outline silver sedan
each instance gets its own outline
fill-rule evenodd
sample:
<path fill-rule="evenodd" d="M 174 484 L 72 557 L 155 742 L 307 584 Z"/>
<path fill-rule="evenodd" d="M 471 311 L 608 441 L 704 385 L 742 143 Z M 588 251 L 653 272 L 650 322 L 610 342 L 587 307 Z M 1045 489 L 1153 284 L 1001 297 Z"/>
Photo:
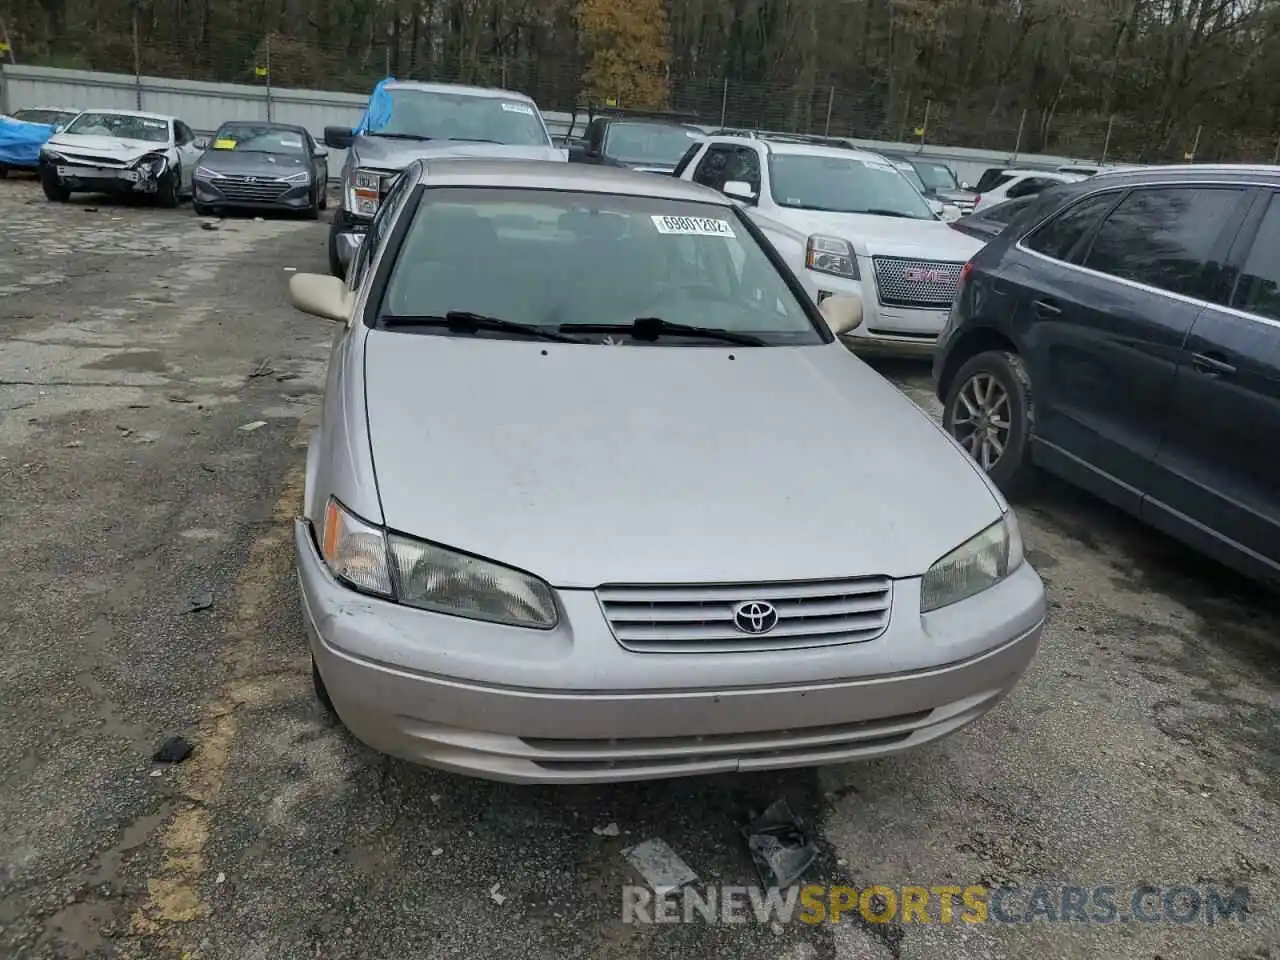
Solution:
<path fill-rule="evenodd" d="M 611 168 L 478 159 L 415 162 L 385 201 L 346 279 L 298 274 L 290 283 L 297 308 L 338 323 L 321 420 L 308 449 L 304 514 L 296 523 L 297 566 L 318 696 L 360 740 L 381 751 L 448 770 L 518 782 L 609 781 L 833 763 L 894 753 L 948 735 L 984 714 L 1013 688 L 1037 650 L 1046 606 L 1041 580 L 1025 560 L 1015 515 L 970 458 L 927 417 L 835 339 L 861 321 L 859 301 L 835 297 L 816 307 L 757 228 L 724 196 L 695 184 Z"/>

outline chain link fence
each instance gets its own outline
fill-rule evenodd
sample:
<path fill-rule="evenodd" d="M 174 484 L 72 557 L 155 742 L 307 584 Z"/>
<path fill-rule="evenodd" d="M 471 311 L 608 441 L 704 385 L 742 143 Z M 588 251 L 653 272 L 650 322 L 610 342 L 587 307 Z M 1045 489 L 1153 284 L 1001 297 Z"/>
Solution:
<path fill-rule="evenodd" d="M 1025 153 L 1042 153 L 1111 162 L 1238 161 L 1280 163 L 1280 131 L 1267 137 L 1180 120 L 1164 128 L 1152 117 L 1079 111 L 1026 109 L 982 92 L 943 100 L 889 91 L 873 84 L 857 89 L 818 83 L 754 82 L 721 77 L 667 76 L 669 107 L 708 125 Z M 272 33 L 234 32 L 161 41 L 129 32 L 96 31 L 90 35 L 62 37 L 56 48 L 14 45 L 14 59 L 21 63 L 182 79 L 366 94 L 384 76 L 497 86 L 526 92 L 546 111 L 586 111 L 580 79 L 585 68 L 576 49 L 553 56 L 477 57 L 446 38 L 368 38 L 328 44 Z M 627 107 L 625 95 L 605 98 Z"/>

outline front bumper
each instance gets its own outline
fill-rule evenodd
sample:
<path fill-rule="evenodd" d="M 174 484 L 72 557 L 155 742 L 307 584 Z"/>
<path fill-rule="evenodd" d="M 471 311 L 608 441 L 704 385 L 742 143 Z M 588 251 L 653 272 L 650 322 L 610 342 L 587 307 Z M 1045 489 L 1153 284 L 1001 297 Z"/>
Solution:
<path fill-rule="evenodd" d="M 874 268 L 870 258 L 858 256 L 858 264 L 862 279 L 856 280 L 818 273 L 801 266 L 799 273 L 803 285 L 816 304 L 829 295 L 855 295 L 861 298 L 863 305 L 863 320 L 859 327 L 843 336 L 842 341 L 854 352 L 913 357 L 929 357 L 933 355 L 938 336 L 947 321 L 948 308 L 924 309 L 881 305 L 874 279 Z"/>
<path fill-rule="evenodd" d="M 42 158 L 40 165 L 42 172 L 46 169 L 52 170 L 59 185 L 71 191 L 103 193 L 130 193 L 151 194 L 157 192 L 159 179 L 150 167 L 114 167 L 85 164 Z"/>
<path fill-rule="evenodd" d="M 557 630 L 544 632 L 497 626 L 403 607 L 353 592 L 334 580 L 318 554 L 307 520 L 296 521 L 295 542 L 304 620 L 312 653 L 336 710 L 351 733 L 374 749 L 408 760 L 474 776 L 517 782 L 606 782 L 827 764 L 892 754 L 950 734 L 986 713 L 1015 685 L 1037 650 L 1045 611 L 1043 585 L 1029 564 L 981 596 L 920 617 L 918 580 L 897 581 L 889 629 L 873 642 L 759 653 L 679 654 L 633 653 L 620 646 L 609 630 L 593 590 L 558 590 L 565 616 Z"/>
<path fill-rule="evenodd" d="M 338 210 L 331 223 L 331 240 L 338 259 L 344 269 L 350 266 L 369 229 L 372 219 L 361 218 L 345 210 Z"/>
<path fill-rule="evenodd" d="M 226 182 L 222 183 L 215 179 L 204 179 L 198 178 L 193 181 L 194 198 L 196 202 L 207 206 L 223 208 L 305 210 L 311 205 L 313 188 L 311 181 L 295 184 L 266 181 L 255 189 L 243 184 Z"/>

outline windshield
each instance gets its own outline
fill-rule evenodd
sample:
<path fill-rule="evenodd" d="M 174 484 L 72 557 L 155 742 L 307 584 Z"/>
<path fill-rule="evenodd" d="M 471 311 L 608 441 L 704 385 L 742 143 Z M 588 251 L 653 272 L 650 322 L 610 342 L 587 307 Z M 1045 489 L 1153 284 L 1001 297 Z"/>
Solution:
<path fill-rule="evenodd" d="M 273 127 L 248 123 L 225 124 L 216 132 L 211 145 L 213 150 L 220 151 L 253 152 L 280 154 L 305 155 L 307 150 L 303 133 L 295 129 Z"/>
<path fill-rule="evenodd" d="M 921 179 L 933 190 L 959 190 L 959 184 L 950 168 L 944 164 L 917 160 L 912 162 Z"/>
<path fill-rule="evenodd" d="M 803 154 L 774 154 L 770 166 L 770 185 L 774 201 L 785 207 L 847 213 L 869 213 L 925 220 L 937 220 L 927 202 L 900 171 L 883 159 Z"/>
<path fill-rule="evenodd" d="M 167 143 L 170 137 L 169 123 L 161 119 L 122 114 L 94 112 L 80 114 L 63 132 L 70 134 L 111 137 L 161 143 Z"/>
<path fill-rule="evenodd" d="M 74 112 L 40 109 L 26 109 L 17 111 L 12 115 L 13 119 L 25 122 L 47 125 L 57 125 L 65 122 L 75 116 Z"/>
<path fill-rule="evenodd" d="M 688 149 L 693 140 L 701 136 L 697 130 L 659 122 L 626 121 L 613 123 L 609 127 L 604 149 L 609 157 L 631 164 L 657 164 L 674 166 Z"/>
<path fill-rule="evenodd" d="M 469 94 L 433 92 L 410 88 L 389 88 L 387 92 L 391 107 L 384 123 L 371 125 L 367 132 L 373 135 L 463 140 L 525 146 L 550 146 L 549 136 L 530 102 Z"/>
<path fill-rule="evenodd" d="M 521 189 L 440 187 L 426 190 L 394 263 L 378 316 L 443 316 L 452 311 L 465 311 L 573 334 L 574 326 L 608 324 L 628 326 L 641 317 L 755 335 L 768 344 L 815 344 L 824 342 L 794 294 L 732 207 L 618 195 Z M 681 337 L 660 337 L 649 346 L 705 346 L 716 341 Z M 440 328 L 396 326 L 397 331 L 440 334 Z M 580 334 L 597 344 L 610 335 L 598 332 Z M 612 334 L 615 341 L 634 343 L 623 334 Z M 510 336 L 501 332 L 484 332 L 483 337 Z"/>

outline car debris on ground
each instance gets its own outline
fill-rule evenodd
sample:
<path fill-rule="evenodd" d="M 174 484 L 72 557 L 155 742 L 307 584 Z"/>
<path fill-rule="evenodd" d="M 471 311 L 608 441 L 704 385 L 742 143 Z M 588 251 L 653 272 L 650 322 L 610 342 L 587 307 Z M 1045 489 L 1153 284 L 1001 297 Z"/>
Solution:
<path fill-rule="evenodd" d="M 795 883 L 816 858 L 817 852 L 812 832 L 803 819 L 793 813 L 786 801 L 780 799 L 772 804 L 759 816 L 742 828 L 751 857 L 766 888 L 785 888 Z"/>
<path fill-rule="evenodd" d="M 624 851 L 624 856 L 656 894 L 662 897 L 698 880 L 697 873 L 661 838 L 652 838 Z"/>

